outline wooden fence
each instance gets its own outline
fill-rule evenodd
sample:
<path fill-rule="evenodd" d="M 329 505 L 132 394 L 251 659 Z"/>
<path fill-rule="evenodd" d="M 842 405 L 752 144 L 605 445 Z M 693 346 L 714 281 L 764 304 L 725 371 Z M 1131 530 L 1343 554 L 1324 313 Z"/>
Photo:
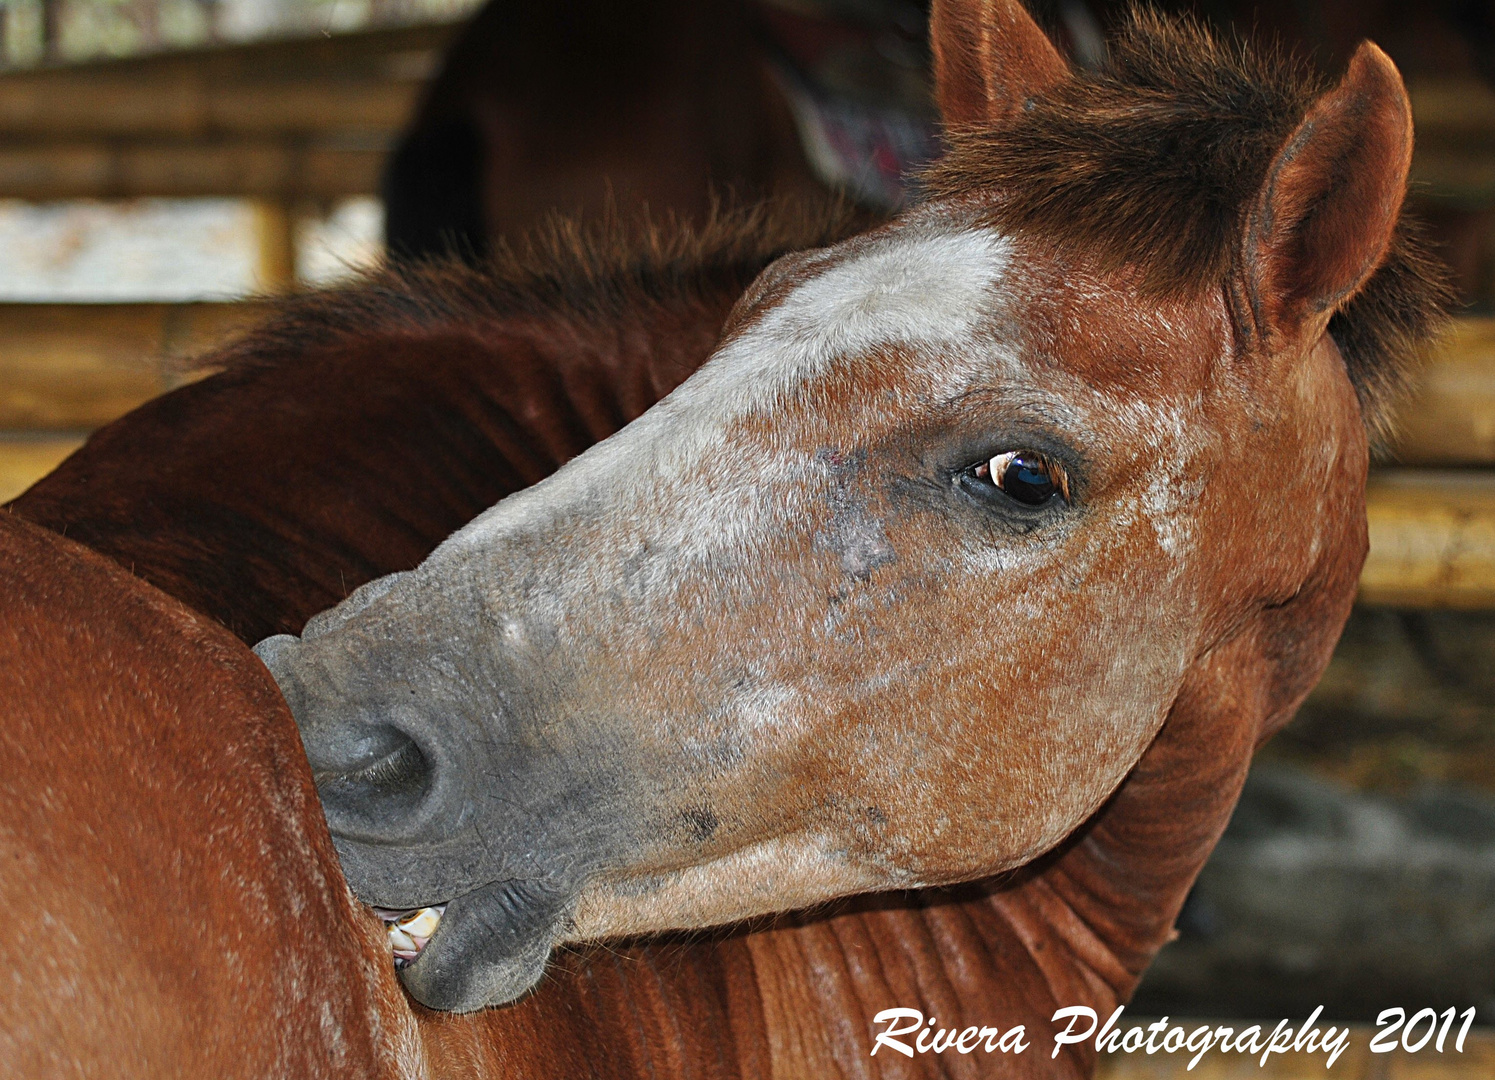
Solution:
<path fill-rule="evenodd" d="M 317 38 L 218 47 L 132 59 L 17 70 L 0 74 L 0 196 L 34 199 L 233 195 L 285 200 L 375 193 L 382 160 L 405 122 L 455 28 L 448 26 L 423 26 Z"/>
<path fill-rule="evenodd" d="M 251 198 L 259 204 L 261 267 L 270 271 L 267 287 L 289 287 L 294 281 L 294 218 L 299 206 L 377 192 L 382 165 L 457 28 L 449 25 L 429 25 L 306 39 L 213 47 L 135 58 L 0 72 L 0 197 L 36 200 L 214 196 Z"/>

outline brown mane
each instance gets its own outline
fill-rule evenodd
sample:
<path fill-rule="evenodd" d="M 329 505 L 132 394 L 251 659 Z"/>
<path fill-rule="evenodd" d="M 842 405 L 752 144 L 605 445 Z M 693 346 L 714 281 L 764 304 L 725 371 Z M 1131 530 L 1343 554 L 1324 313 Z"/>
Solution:
<path fill-rule="evenodd" d="M 966 197 L 999 190 L 988 219 L 1005 231 L 1037 233 L 1061 244 L 1085 247 L 1106 269 L 1135 266 L 1152 292 L 1177 295 L 1221 287 L 1240 271 L 1244 225 L 1270 164 L 1326 84 L 1279 50 L 1257 48 L 1238 38 L 1217 39 L 1197 21 L 1139 9 L 1111 46 L 1111 63 L 1101 71 L 1078 70 L 1054 89 L 1030 100 L 1015 122 L 998 128 L 956 128 L 946 132 L 950 152 L 926 171 L 921 182 L 931 198 Z M 1390 434 L 1393 412 L 1430 345 L 1443 330 L 1454 297 L 1446 271 L 1404 212 L 1391 251 L 1363 289 L 1334 316 L 1329 328 L 1343 355 L 1371 435 L 1380 442 Z"/>

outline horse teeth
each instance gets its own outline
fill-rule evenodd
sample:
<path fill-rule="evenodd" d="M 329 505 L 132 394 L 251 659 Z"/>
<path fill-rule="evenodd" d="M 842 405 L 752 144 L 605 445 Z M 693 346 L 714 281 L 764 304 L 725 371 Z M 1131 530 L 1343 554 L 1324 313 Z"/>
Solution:
<path fill-rule="evenodd" d="M 446 906 L 444 904 L 419 909 L 402 911 L 375 907 L 374 912 L 385 924 L 387 936 L 397 968 L 404 967 L 419 957 L 438 928 Z"/>
<path fill-rule="evenodd" d="M 396 924 L 400 930 L 413 938 L 422 939 L 429 939 L 435 932 L 442 916 L 442 910 L 434 907 L 426 907 L 410 913 L 401 918 Z"/>
<path fill-rule="evenodd" d="M 391 946 L 397 954 L 402 952 L 406 953 L 417 954 L 420 950 L 411 936 L 397 926 L 391 925 L 388 929 L 388 935 Z"/>

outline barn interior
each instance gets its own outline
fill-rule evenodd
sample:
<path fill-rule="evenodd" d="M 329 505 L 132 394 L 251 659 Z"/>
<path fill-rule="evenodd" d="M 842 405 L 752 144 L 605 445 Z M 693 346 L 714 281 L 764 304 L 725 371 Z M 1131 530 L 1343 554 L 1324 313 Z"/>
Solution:
<path fill-rule="evenodd" d="M 257 319 L 275 296 L 340 280 L 384 259 L 481 258 L 559 212 L 700 220 L 723 191 L 742 199 L 840 191 L 874 221 L 918 197 L 917 172 L 941 147 L 928 85 L 927 5 L 911 0 L 567 0 L 544 6 L 473 0 L 0 0 L 0 503 L 19 494 L 107 422 L 198 374 L 189 360 Z M 1495 1069 L 1495 779 L 1495 9 L 1476 0 L 1170 0 L 1160 5 L 1301 54 L 1324 71 L 1340 71 L 1360 39 L 1372 38 L 1394 59 L 1408 84 L 1417 132 L 1410 201 L 1454 272 L 1461 309 L 1370 477 L 1370 549 L 1355 610 L 1327 674 L 1292 723 L 1262 749 L 1235 817 L 1130 1008 L 1136 1014 L 1181 1017 L 1305 1017 L 1321 1005 L 1326 1019 L 1370 1025 L 1388 1007 L 1475 1010 L 1488 1070 Z M 1104 66 L 1107 35 L 1130 5 L 1114 0 L 1035 0 L 1029 5 L 1076 65 Z M 1102 1063 L 1104 1077 L 1163 1076 L 1185 1064 L 1116 1058 Z M 1479 1075 L 1420 1058 L 1417 1077 Z"/>

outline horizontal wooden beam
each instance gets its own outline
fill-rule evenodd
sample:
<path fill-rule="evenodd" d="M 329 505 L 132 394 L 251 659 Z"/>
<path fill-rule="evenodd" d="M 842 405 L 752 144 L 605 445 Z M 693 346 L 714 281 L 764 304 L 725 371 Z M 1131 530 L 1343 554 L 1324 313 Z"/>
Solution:
<path fill-rule="evenodd" d="M 1495 465 L 1495 319 L 1459 319 L 1451 336 L 1424 374 L 1417 396 L 1403 411 L 1399 422 L 1400 434 L 1394 448 L 1398 462 L 1422 465 Z"/>
<path fill-rule="evenodd" d="M 0 475 L 32 481 L 51 465 L 36 440 L 47 430 L 87 430 L 102 425 L 185 379 L 181 362 L 253 323 L 264 310 L 253 304 L 44 304 L 0 305 L 0 428 L 23 434 L 0 450 Z M 1362 599 L 1368 603 L 1431 607 L 1495 608 L 1495 471 L 1397 468 L 1373 475 L 1368 494 L 1371 552 L 1362 579 Z M 1410 413 L 1404 455 L 1419 461 L 1473 460 L 1489 464 L 1495 453 L 1495 321 L 1462 323 L 1445 360 L 1434 372 L 1424 404 Z"/>
<path fill-rule="evenodd" d="M 252 315 L 236 304 L 0 304 L 0 428 L 51 427 L 90 428 L 109 421 L 144 397 L 121 398 L 107 388 L 118 380 L 111 364 L 137 365 L 141 356 L 182 356 L 209 346 L 216 329 L 242 326 Z M 1426 373 L 1419 396 L 1403 411 L 1395 456 L 1400 463 L 1422 465 L 1495 465 L 1495 319 L 1461 319 L 1442 352 Z M 202 333 L 182 333 L 181 328 L 204 328 Z M 25 406 L 15 403 L 23 385 Z M 110 402 L 127 403 L 122 409 L 104 403 Z"/>
<path fill-rule="evenodd" d="M 117 77 L 78 76 L 70 80 L 37 78 L 23 95 L 0 79 L 0 141 L 102 139 L 191 139 L 355 132 L 395 132 L 402 126 L 425 83 L 419 80 L 381 81 L 310 74 L 214 83 L 196 72 L 185 72 L 141 82 Z"/>
<path fill-rule="evenodd" d="M 381 170 L 390 145 L 386 140 L 372 137 L 339 145 L 308 143 L 290 139 L 227 139 L 188 143 L 142 142 L 15 145 L 0 142 L 0 197 L 40 200 L 158 197 L 234 196 L 282 200 L 335 198 L 378 193 Z"/>
<path fill-rule="evenodd" d="M 373 192 L 381 155 L 407 121 L 456 28 L 443 25 L 368 32 L 307 40 L 189 50 L 147 58 L 90 62 L 0 73 L 0 197 L 39 199 L 165 195 L 304 195 L 322 197 Z M 1423 196 L 1474 202 L 1495 201 L 1495 92 L 1475 80 L 1414 85 L 1411 94 L 1420 138 L 1412 172 Z M 352 139 L 358 146 L 327 145 Z"/>
<path fill-rule="evenodd" d="M 1495 609 L 1495 471 L 1396 469 L 1374 473 L 1367 491 L 1370 550 L 1360 581 L 1360 600 L 1370 604 L 1424 608 L 1466 608 Z"/>
<path fill-rule="evenodd" d="M 26 433 L 0 432 L 0 504 L 17 497 L 39 479 L 51 471 L 84 442 L 83 433 Z"/>
<path fill-rule="evenodd" d="M 402 128 L 457 28 L 440 25 L 176 52 L 152 57 L 61 65 L 0 73 L 0 151 L 0 197 L 49 198 L 143 194 L 267 194 L 264 185 L 208 191 L 215 178 L 233 175 L 234 146 L 279 144 L 291 137 L 321 141 L 356 135 L 390 141 Z M 1413 177 L 1426 196 L 1482 202 L 1495 199 L 1495 91 L 1473 79 L 1424 82 L 1411 88 L 1418 137 Z M 91 187 L 81 176 L 113 178 L 137 172 L 177 176 L 170 184 L 133 187 L 117 179 Z M 188 182 L 190 144 L 201 139 L 219 144 L 202 159 L 203 180 Z M 165 156 L 185 167 L 102 165 L 97 162 Z"/>
<path fill-rule="evenodd" d="M 235 331 L 251 325 L 261 311 L 256 305 L 243 303 L 194 303 L 182 304 L 0 304 L 0 429 L 91 429 L 102 425 L 185 380 L 180 362 L 202 352 Z"/>
<path fill-rule="evenodd" d="M 450 24 L 171 52 L 153 57 L 50 66 L 0 74 L 0 141 L 107 139 L 191 139 L 371 131 L 389 133 L 399 129 L 423 86 L 438 68 L 440 53 L 456 31 Z"/>
<path fill-rule="evenodd" d="M 1423 80 L 1409 85 L 1416 136 L 1412 173 L 1414 195 L 1419 198 L 1481 206 L 1495 199 L 1495 92 L 1482 80 L 1470 77 L 1438 80 Z"/>
<path fill-rule="evenodd" d="M 1473 209 L 1483 208 L 1495 201 L 1495 149 L 1467 146 L 1433 147 L 1419 147 L 1414 154 L 1411 173 L 1414 198 Z"/>
<path fill-rule="evenodd" d="M 33 199 L 236 196 L 282 200 L 321 199 L 376 193 L 384 158 L 406 124 L 456 27 L 442 25 L 176 52 L 141 59 L 102 61 L 0 73 L 0 198 Z"/>
<path fill-rule="evenodd" d="M 1495 91 L 1486 80 L 1473 76 L 1441 79 L 1420 79 L 1409 84 L 1408 91 L 1412 106 L 1414 127 L 1418 141 L 1442 144 L 1454 142 L 1495 147 Z"/>
<path fill-rule="evenodd" d="M 351 128 L 307 124 L 302 131 L 260 132 L 219 128 L 194 140 L 158 137 L 22 139 L 0 137 L 0 198 L 42 200 L 85 198 L 299 195 L 321 197 L 376 193 L 383 161 L 412 110 L 413 94 L 403 94 L 389 105 L 385 124 Z M 1418 158 L 1414 180 L 1435 193 L 1473 203 L 1495 202 L 1495 154 L 1429 153 Z M 318 118 L 315 108 L 302 115 Z"/>

